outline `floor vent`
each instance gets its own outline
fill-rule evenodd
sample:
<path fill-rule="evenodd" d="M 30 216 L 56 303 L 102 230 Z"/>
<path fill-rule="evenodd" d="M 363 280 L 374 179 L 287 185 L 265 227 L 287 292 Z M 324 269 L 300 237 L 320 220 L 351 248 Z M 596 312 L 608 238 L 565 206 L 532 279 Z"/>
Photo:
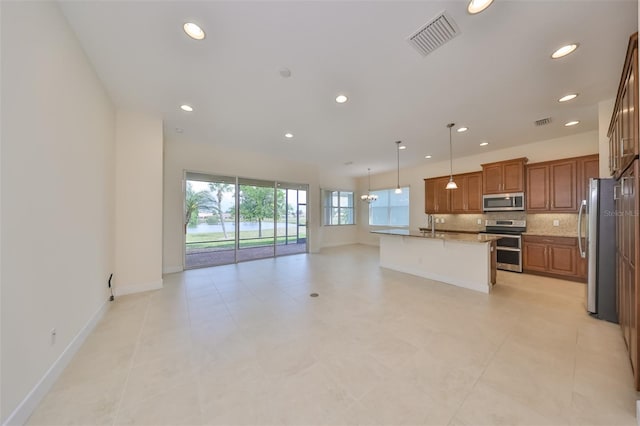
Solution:
<path fill-rule="evenodd" d="M 548 118 L 545 118 L 535 121 L 535 126 L 543 126 L 551 123 L 551 117 L 546 117 Z"/>
<path fill-rule="evenodd" d="M 426 56 L 460 34 L 457 25 L 453 18 L 444 11 L 437 16 L 408 37 L 408 42 L 424 56 Z"/>

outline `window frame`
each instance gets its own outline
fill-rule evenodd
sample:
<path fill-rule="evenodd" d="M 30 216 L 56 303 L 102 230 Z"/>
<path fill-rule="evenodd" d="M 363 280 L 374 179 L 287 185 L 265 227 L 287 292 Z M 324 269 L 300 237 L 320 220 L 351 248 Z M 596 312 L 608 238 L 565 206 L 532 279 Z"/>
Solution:
<path fill-rule="evenodd" d="M 336 189 L 321 189 L 322 205 L 322 226 L 355 226 L 357 221 L 356 200 L 355 196 L 356 192 L 354 190 Z M 341 223 L 341 216 L 340 212 L 344 209 L 351 209 L 351 223 Z M 350 194 L 351 200 L 351 207 L 344 207 L 339 204 L 342 197 L 342 194 Z M 334 208 L 338 209 L 338 223 L 331 223 L 332 215 L 332 211 Z M 337 192 L 338 194 L 337 198 L 338 200 L 338 206 L 333 206 L 333 194 Z"/>

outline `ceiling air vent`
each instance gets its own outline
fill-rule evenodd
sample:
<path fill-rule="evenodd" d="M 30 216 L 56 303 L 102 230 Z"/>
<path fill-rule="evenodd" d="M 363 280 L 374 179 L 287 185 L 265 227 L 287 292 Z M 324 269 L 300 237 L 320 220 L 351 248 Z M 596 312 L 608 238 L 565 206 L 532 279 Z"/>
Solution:
<path fill-rule="evenodd" d="M 543 126 L 548 124 L 552 122 L 551 117 L 546 117 L 548 118 L 545 118 L 535 121 L 535 126 Z"/>
<path fill-rule="evenodd" d="M 444 11 L 437 16 L 408 37 L 408 42 L 424 56 L 426 56 L 460 34 L 457 25 L 450 15 Z"/>

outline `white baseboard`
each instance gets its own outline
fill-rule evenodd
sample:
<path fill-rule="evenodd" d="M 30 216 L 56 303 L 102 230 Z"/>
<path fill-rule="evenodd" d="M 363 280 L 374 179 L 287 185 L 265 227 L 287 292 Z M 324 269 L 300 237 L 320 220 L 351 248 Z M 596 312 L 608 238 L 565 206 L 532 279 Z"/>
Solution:
<path fill-rule="evenodd" d="M 121 296 L 129 294 L 138 293 L 147 291 L 156 290 L 163 288 L 163 280 L 162 279 L 152 282 L 139 284 L 127 285 L 116 285 L 114 289 L 114 296 Z"/>
<path fill-rule="evenodd" d="M 181 265 L 179 266 L 169 266 L 163 267 L 163 274 L 169 274 L 174 273 L 181 272 L 184 270 L 182 266 Z"/>
<path fill-rule="evenodd" d="M 39 381 L 16 408 L 8 417 L 2 425 L 22 425 L 26 423 L 28 419 L 52 387 L 78 350 L 95 327 L 102 318 L 110 305 L 107 299 L 93 315 L 85 325 L 64 350 Z"/>

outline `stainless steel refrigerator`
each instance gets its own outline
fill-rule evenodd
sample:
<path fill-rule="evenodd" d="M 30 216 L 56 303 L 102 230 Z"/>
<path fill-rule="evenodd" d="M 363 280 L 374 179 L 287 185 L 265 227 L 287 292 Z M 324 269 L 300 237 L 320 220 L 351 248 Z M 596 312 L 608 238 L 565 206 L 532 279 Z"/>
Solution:
<path fill-rule="evenodd" d="M 588 280 L 586 290 L 587 311 L 594 316 L 604 320 L 617 323 L 616 300 L 616 271 L 615 264 L 616 242 L 616 213 L 614 201 L 614 179 L 590 179 L 585 200 L 581 202 L 578 218 L 578 239 L 581 258 L 588 258 Z"/>

